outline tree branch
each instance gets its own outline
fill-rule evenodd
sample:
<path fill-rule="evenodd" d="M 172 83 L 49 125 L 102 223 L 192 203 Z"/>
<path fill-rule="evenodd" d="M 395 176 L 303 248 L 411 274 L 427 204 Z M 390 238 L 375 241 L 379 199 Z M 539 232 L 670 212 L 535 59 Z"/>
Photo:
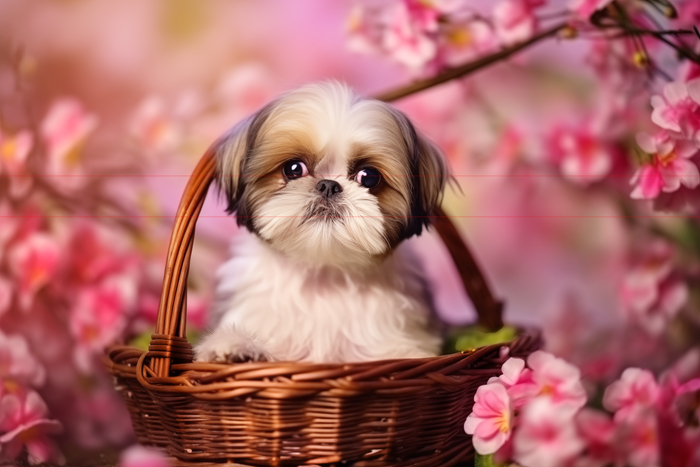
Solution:
<path fill-rule="evenodd" d="M 449 69 L 433 77 L 415 82 L 406 86 L 386 92 L 376 96 L 376 99 L 387 102 L 394 101 L 410 95 L 444 83 L 453 79 L 465 76 L 506 58 L 544 39 L 555 35 L 567 25 L 567 23 L 561 23 L 534 36 L 526 41 L 496 53 L 478 59 L 455 68 Z"/>

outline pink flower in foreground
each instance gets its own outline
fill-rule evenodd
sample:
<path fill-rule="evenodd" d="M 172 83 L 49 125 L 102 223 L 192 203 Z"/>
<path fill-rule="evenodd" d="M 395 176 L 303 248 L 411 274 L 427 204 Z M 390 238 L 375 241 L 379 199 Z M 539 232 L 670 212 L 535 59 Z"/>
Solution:
<path fill-rule="evenodd" d="M 575 408 L 579 408 L 586 404 L 587 396 L 581 381 L 580 369 L 553 355 L 543 351 L 536 351 L 529 356 L 527 362 L 528 366 L 532 371 L 532 379 L 537 386 L 539 394 L 546 396 L 558 404 L 569 405 Z"/>
<path fill-rule="evenodd" d="M 555 403 L 552 399 L 544 397 L 537 397 L 525 406 L 519 417 L 519 424 L 513 438 L 513 458 L 516 462 L 524 467 L 558 467 L 567 465 L 584 449 L 584 444 L 577 432 L 574 417 L 578 409 L 570 406 Z"/>
<path fill-rule="evenodd" d="M 513 426 L 513 407 L 505 387 L 498 383 L 494 383 L 480 386 L 475 394 L 473 412 L 467 417 L 464 427 L 466 433 L 472 435 L 474 447 L 477 453 L 484 455 L 495 453 L 510 438 Z"/>
<path fill-rule="evenodd" d="M 47 149 L 47 166 L 46 171 L 49 176 L 54 177 L 54 185 L 69 188 L 74 188 L 82 183 L 78 178 L 81 174 L 80 152 L 88 136 L 93 132 L 97 125 L 97 117 L 86 112 L 82 105 L 78 100 L 70 98 L 64 98 L 55 102 L 49 110 L 41 125 L 41 133 Z"/>
<path fill-rule="evenodd" d="M 673 273 L 673 262 L 671 248 L 664 242 L 653 242 L 648 247 L 645 257 L 634 267 L 625 276 L 620 292 L 622 310 L 628 318 L 638 323 L 651 334 L 660 334 L 665 328 L 669 320 L 677 314 L 687 302 L 689 293 L 686 284 Z"/>
<path fill-rule="evenodd" d="M 685 138 L 692 140 L 700 145 L 700 78 L 687 83 L 681 82 L 674 82 L 664 85 L 662 96 L 656 95 L 652 96 L 651 103 L 654 110 L 651 117 L 653 122 L 662 128 L 681 134 Z"/>
<path fill-rule="evenodd" d="M 127 449 L 122 453 L 119 464 L 120 467 L 170 467 L 171 463 L 165 454 L 161 451 L 155 448 L 136 445 Z"/>
<path fill-rule="evenodd" d="M 494 17 L 495 31 L 500 38 L 504 45 L 512 45 L 527 40 L 536 32 L 538 25 L 538 21 L 535 13 L 535 9 L 545 4 L 545 0 L 503 0 L 494 7 L 493 13 Z"/>
<path fill-rule="evenodd" d="M 578 16 L 583 19 L 589 19 L 593 14 L 595 12 L 602 9 L 612 2 L 612 0 L 572 0 L 569 5 L 570 9 Z"/>
<path fill-rule="evenodd" d="M 506 388 L 512 402 L 514 408 L 518 409 L 530 399 L 537 394 L 538 388 L 532 378 L 532 370 L 525 368 L 525 361 L 519 358 L 509 358 L 502 366 L 502 375 L 498 377 L 494 377 L 489 380 L 489 383 L 500 383 Z"/>
<path fill-rule="evenodd" d="M 52 236 L 41 233 L 34 233 L 13 247 L 9 254 L 9 260 L 10 268 L 18 283 L 20 307 L 25 310 L 31 307 L 35 293 L 48 284 L 55 273 L 59 262 L 59 246 Z"/>
<path fill-rule="evenodd" d="M 628 368 L 623 373 L 620 379 L 614 382 L 606 389 L 603 399 L 603 404 L 608 411 L 615 412 L 616 420 L 625 418 L 639 408 L 647 408 L 652 407 L 656 404 L 659 393 L 659 387 L 653 374 L 647 370 L 636 368 Z"/>
<path fill-rule="evenodd" d="M 58 421 L 46 419 L 48 412 L 46 405 L 36 392 L 31 391 L 25 395 L 19 394 L 7 394 L 0 401 L 0 433 L 0 456 L 6 459 L 14 460 L 21 454 L 23 447 L 26 447 L 30 464 L 38 464 L 48 462 L 63 464 L 65 460 L 55 444 L 48 436 L 62 432 L 62 426 Z"/>
<path fill-rule="evenodd" d="M 633 176 L 631 183 L 636 185 L 631 194 L 632 199 L 655 199 L 663 192 L 668 193 L 676 191 L 683 186 L 694 190 L 700 183 L 700 173 L 697 166 L 690 159 L 699 151 L 695 145 L 685 141 L 672 138 L 667 131 L 662 131 L 653 136 L 641 132 L 637 136 L 637 142 L 641 149 L 651 156 L 651 161 L 641 166 Z"/>
<path fill-rule="evenodd" d="M 0 131 L 0 176 L 9 178 L 10 194 L 14 197 L 18 197 L 22 196 L 27 192 L 31 185 L 31 179 L 28 174 L 26 163 L 34 142 L 33 135 L 28 131 L 21 131 L 13 136 L 10 136 Z"/>
<path fill-rule="evenodd" d="M 43 368 L 30 352 L 27 342 L 21 335 L 6 335 L 0 331 L 0 381 L 5 380 L 11 380 L 17 383 L 24 384 L 28 384 L 37 387 L 43 385 L 45 380 L 45 372 Z"/>

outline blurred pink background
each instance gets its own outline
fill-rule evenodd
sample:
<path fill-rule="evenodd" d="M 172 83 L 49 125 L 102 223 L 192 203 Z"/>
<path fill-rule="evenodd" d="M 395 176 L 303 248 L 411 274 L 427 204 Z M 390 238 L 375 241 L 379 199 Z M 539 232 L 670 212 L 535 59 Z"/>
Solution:
<path fill-rule="evenodd" d="M 102 194 L 124 209 L 117 211 L 130 227 L 101 219 L 107 208 L 98 203 L 77 213 L 54 219 L 49 208 L 42 228 L 55 232 L 70 231 L 79 216 L 91 217 L 107 231 L 103 247 L 138 257 L 139 271 L 129 276 L 139 289 L 127 324 L 119 324 L 123 338 L 150 333 L 169 231 L 184 186 L 200 155 L 218 135 L 279 93 L 309 82 L 328 79 L 343 80 L 368 97 L 408 83 L 419 75 L 382 55 L 360 54 L 348 49 L 349 19 L 357 3 L 379 8 L 393 1 L 158 0 L 121 1 L 117 0 L 3 0 L 0 4 L 0 129 L 8 133 L 37 126 L 57 100 L 77 99 L 86 115 L 94 116 L 94 127 L 78 146 L 82 179 L 97 183 Z M 642 362 L 659 370 L 697 341 L 697 334 L 669 324 L 667 337 L 627 332 L 636 326 L 621 309 L 621 286 L 649 231 L 680 239 L 676 255 L 687 268 L 685 278 L 697 278 L 696 250 L 684 248 L 695 241 L 684 217 L 653 212 L 647 204 L 629 199 L 635 133 L 652 128 L 650 98 L 664 83 L 649 84 L 644 91 L 625 97 L 625 113 L 606 120 L 614 96 L 592 64 L 592 41 L 552 38 L 509 60 L 395 103 L 445 151 L 460 189 L 447 193 L 444 206 L 464 233 L 497 294 L 506 301 L 505 318 L 508 323 L 543 328 L 549 349 L 582 365 L 585 373 L 610 378 L 625 365 Z M 39 349 L 53 330 L 38 331 L 23 312 L 11 311 L 0 317 L 3 332 L 26 336 L 31 351 L 46 366 L 48 382 L 41 391 L 52 416 L 65 424 L 71 443 L 90 432 L 90 448 L 129 442 L 128 420 L 96 366 L 84 371 L 79 357 L 69 355 L 66 376 L 57 376 L 48 353 Z M 190 286 L 192 327 L 201 329 L 213 286 L 213 271 L 227 256 L 228 243 L 239 231 L 212 189 L 200 218 Z M 474 314 L 438 237 L 431 233 L 416 239 L 432 281 L 442 316 L 455 325 L 472 322 Z M 558 134 L 590 131 L 615 159 L 603 183 L 590 183 L 561 173 L 554 147 Z M 60 406 L 77 386 L 92 397 L 83 412 L 86 422 L 75 420 Z M 81 338 L 69 333 L 55 348 L 68 348 Z M 549 2 L 547 11 L 562 12 L 567 2 Z M 91 348 L 88 359 L 99 361 L 98 347 Z M 489 11 L 486 3 L 473 1 L 476 10 Z M 667 53 L 659 59 L 663 64 L 671 61 Z"/>

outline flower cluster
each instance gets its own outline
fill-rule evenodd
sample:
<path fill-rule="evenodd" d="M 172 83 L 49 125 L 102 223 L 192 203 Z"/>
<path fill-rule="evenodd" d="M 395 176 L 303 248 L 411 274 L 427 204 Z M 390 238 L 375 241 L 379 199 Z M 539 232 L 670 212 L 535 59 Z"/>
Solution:
<path fill-rule="evenodd" d="M 0 226 L 0 324 L 12 333 L 0 335 L 0 457 L 12 460 L 26 452 L 31 463 L 64 460 L 51 437 L 67 429 L 69 436 L 77 436 L 81 430 L 90 434 L 80 439 L 86 444 L 100 445 L 102 436 L 122 440 L 131 433 L 122 412 L 113 408 L 120 402 L 112 392 L 103 392 L 109 383 L 103 375 L 101 360 L 104 347 L 123 338 L 132 317 L 136 312 L 143 276 L 141 270 L 142 260 L 120 231 L 109 228 L 76 200 L 102 196 L 102 186 L 87 178 L 84 171 L 84 147 L 97 126 L 97 117 L 87 112 L 77 99 L 63 98 L 54 102 L 36 128 L 0 132 L 0 183 L 2 222 Z M 70 414 L 99 397 L 103 406 L 101 410 L 77 419 Z M 113 418 L 98 426 L 94 424 L 100 412 L 112 414 Z M 65 222 L 76 212 L 83 214 L 74 222 Z M 60 374 L 46 373 L 45 368 L 50 368 Z M 87 382 L 81 390 L 80 380 Z M 60 420 L 50 419 L 49 413 Z"/>
<path fill-rule="evenodd" d="M 6 335 L 0 331 L 0 458 L 7 460 L 14 460 L 26 446 L 29 463 L 36 464 L 52 461 L 63 463 L 64 459 L 50 435 L 62 432 L 62 426 L 60 422 L 48 418 L 48 409 L 46 404 L 35 390 L 43 386 L 46 380 L 46 373 L 44 368 L 30 352 L 26 341 L 21 335 Z"/>
<path fill-rule="evenodd" d="M 672 372 L 664 376 L 664 381 L 661 385 L 651 372 L 637 368 L 626 368 L 620 379 L 609 385 L 603 394 L 603 406 L 608 412 L 586 407 L 587 397 L 578 368 L 546 352 L 538 351 L 528 357 L 527 361 L 512 357 L 503 364 L 502 374 L 477 389 L 473 411 L 465 421 L 465 431 L 472 436 L 474 448 L 479 455 L 493 455 L 495 463 L 510 461 L 524 467 L 566 467 L 620 465 L 639 467 L 669 466 L 690 467 L 700 461 L 700 431 L 697 427 L 700 407 L 685 404 L 687 396 L 700 390 L 700 377 L 680 383 L 676 374 Z"/>
<path fill-rule="evenodd" d="M 357 4 L 349 20 L 349 47 L 353 50 L 364 53 L 382 53 L 415 72 L 433 71 L 458 64 L 476 56 L 495 50 L 499 43 L 497 34 L 491 22 L 470 10 L 464 1 L 438 0 L 431 1 L 415 0 L 402 0 L 380 9 Z M 506 40 L 516 40 L 523 35 L 527 36 L 534 26 L 529 12 L 539 1 L 524 0 L 520 2 L 505 2 L 499 14 L 498 30 Z"/>
<path fill-rule="evenodd" d="M 651 99 L 653 110 L 650 118 L 659 127 L 655 134 L 640 132 L 637 136 L 637 143 L 646 155 L 642 164 L 632 178 L 634 189 L 631 194 L 632 198 L 654 200 L 657 208 L 678 211 L 697 209 L 699 200 L 693 190 L 700 184 L 700 173 L 697 165 L 700 152 L 700 77 L 689 81 L 675 81 L 664 86 L 662 95 L 654 95 Z"/>

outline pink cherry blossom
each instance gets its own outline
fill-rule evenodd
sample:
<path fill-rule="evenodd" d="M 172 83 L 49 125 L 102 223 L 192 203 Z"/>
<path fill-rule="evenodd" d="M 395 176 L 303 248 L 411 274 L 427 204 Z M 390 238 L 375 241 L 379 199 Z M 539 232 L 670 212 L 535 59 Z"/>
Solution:
<path fill-rule="evenodd" d="M 170 467 L 171 464 L 166 455 L 161 451 L 156 448 L 143 446 L 139 445 L 135 445 L 125 450 L 121 456 L 119 466 L 122 467 Z"/>
<path fill-rule="evenodd" d="M 366 54 L 381 52 L 382 48 L 383 36 L 382 11 L 377 8 L 371 9 L 362 3 L 358 3 L 353 6 L 347 21 L 346 28 L 348 36 L 347 45 L 349 49 L 354 52 Z"/>
<path fill-rule="evenodd" d="M 678 81 L 666 84 L 663 89 L 662 95 L 654 95 L 651 99 L 653 110 L 651 118 L 653 122 L 662 128 L 677 133 L 688 139 L 693 140 L 696 144 L 700 144 L 700 78 L 687 83 Z"/>
<path fill-rule="evenodd" d="M 26 165 L 28 157 L 33 146 L 34 140 L 33 136 L 30 132 L 25 130 L 11 136 L 0 131 L 0 177 L 5 177 L 9 179 L 10 194 L 14 197 L 20 197 L 24 195 L 31 186 L 31 179 Z"/>
<path fill-rule="evenodd" d="M 143 101 L 139 106 L 133 116 L 131 123 L 131 132 L 136 138 L 139 144 L 148 150 L 158 152 L 169 151 L 173 150 L 180 141 L 180 135 L 183 131 L 178 128 L 174 120 L 166 113 L 165 103 L 163 99 L 155 96 L 151 96 Z"/>
<path fill-rule="evenodd" d="M 503 0 L 496 5 L 493 12 L 495 28 L 496 33 L 500 38 L 504 45 L 512 45 L 527 40 L 536 32 L 538 25 L 538 20 L 535 14 L 535 9 L 545 4 L 545 0 Z"/>
<path fill-rule="evenodd" d="M 35 293 L 47 285 L 56 272 L 60 258 L 59 246 L 54 238 L 44 233 L 34 233 L 14 246 L 9 254 L 10 269 L 17 280 L 20 307 L 25 310 L 29 309 L 33 302 Z"/>
<path fill-rule="evenodd" d="M 579 458 L 575 463 L 576 467 L 602 467 L 610 465 L 622 465 L 624 461 L 624 454 L 622 453 L 618 444 L 619 440 L 619 435 L 618 428 L 611 416 L 604 412 L 588 408 L 583 408 L 576 416 L 576 421 L 578 432 L 581 437 L 584 441 L 586 446 L 585 455 Z"/>
<path fill-rule="evenodd" d="M 490 23 L 469 13 L 468 14 L 454 15 L 449 16 L 449 21 L 441 21 L 437 42 L 438 47 L 436 60 L 437 67 L 457 66 L 496 50 L 499 44 L 498 39 Z"/>
<path fill-rule="evenodd" d="M 113 342 L 125 329 L 127 315 L 135 304 L 135 286 L 131 278 L 115 276 L 95 286 L 86 288 L 79 292 L 70 316 L 70 330 L 76 340 L 76 344 L 74 356 L 76 364 L 81 371 L 88 372 L 92 367 L 92 357 L 96 354 L 101 352 L 105 346 Z"/>
<path fill-rule="evenodd" d="M 650 407 L 654 406 L 660 393 L 659 387 L 653 374 L 647 370 L 636 368 L 628 368 L 623 373 L 620 379 L 612 383 L 605 391 L 603 399 L 603 404 L 605 408 L 615 413 L 615 419 L 623 419 L 633 413 L 636 409 Z"/>
<path fill-rule="evenodd" d="M 430 35 L 437 27 L 437 21 L 430 22 L 427 15 L 422 14 L 421 10 L 412 7 L 406 2 L 399 2 L 389 10 L 387 28 L 383 38 L 383 46 L 387 53 L 399 62 L 414 70 L 419 70 L 436 57 L 437 47 Z"/>
<path fill-rule="evenodd" d="M 597 129 L 592 122 L 576 127 L 562 127 L 555 129 L 552 135 L 552 152 L 554 159 L 559 165 L 563 176 L 578 184 L 585 185 L 602 179 L 611 172 L 617 152 L 602 129 Z"/>
<path fill-rule="evenodd" d="M 664 242 L 656 241 L 647 245 L 646 253 L 626 275 L 621 286 L 620 293 L 622 310 L 627 318 L 639 324 L 649 333 L 658 335 L 665 329 L 667 324 L 682 308 L 687 302 L 689 293 L 686 284 L 673 271 L 673 258 L 669 245 Z"/>
<path fill-rule="evenodd" d="M 73 224 L 68 237 L 66 252 L 66 257 L 63 274 L 66 282 L 77 287 L 87 283 L 90 284 L 98 282 L 109 275 L 135 269 L 138 261 L 135 255 L 120 254 L 119 249 L 115 243 L 115 239 L 110 238 L 109 233 L 110 232 L 93 222 L 80 221 Z"/>
<path fill-rule="evenodd" d="M 513 426 L 513 409 L 510 398 L 505 387 L 498 383 L 494 383 L 480 386 L 475 394 L 473 412 L 467 417 L 464 427 L 466 433 L 472 435 L 474 447 L 477 453 L 484 455 L 495 453 L 510 438 Z"/>
<path fill-rule="evenodd" d="M 53 103 L 41 125 L 41 133 L 47 150 L 46 173 L 51 177 L 55 186 L 72 189 L 82 185 L 81 177 L 82 173 L 80 161 L 80 152 L 87 138 L 95 129 L 97 125 L 97 116 L 87 113 L 79 101 L 72 98 L 63 98 Z"/>
<path fill-rule="evenodd" d="M 45 403 L 36 392 L 31 391 L 25 395 L 21 394 L 7 394 L 0 401 L 0 433 L 0 456 L 6 459 L 14 460 L 21 454 L 23 447 L 27 448 L 29 464 L 38 464 L 48 462 L 63 464 L 65 460 L 56 445 L 48 436 L 62 432 L 62 425 L 57 421 L 47 419 L 48 410 Z"/>
<path fill-rule="evenodd" d="M 635 406 L 626 411 L 625 418 L 620 420 L 616 417 L 620 432 L 620 443 L 626 458 L 626 465 L 633 467 L 661 467 L 660 458 L 660 449 L 657 417 L 653 409 L 639 406 Z"/>
<path fill-rule="evenodd" d="M 512 402 L 514 409 L 518 409 L 538 393 L 538 386 L 534 382 L 532 378 L 532 370 L 525 368 L 525 361 L 519 358 L 509 358 L 502 366 L 502 376 L 491 378 L 488 383 L 500 383 L 506 388 Z"/>
<path fill-rule="evenodd" d="M 528 366 L 532 371 L 532 379 L 538 388 L 538 394 L 549 397 L 553 402 L 578 408 L 586 404 L 587 397 L 581 381 L 581 374 L 578 368 L 551 354 L 543 351 L 536 351 L 529 356 L 527 362 Z"/>
<path fill-rule="evenodd" d="M 525 406 L 519 416 L 519 424 L 513 438 L 513 458 L 516 462 L 524 467 L 558 467 L 568 465 L 584 448 L 584 443 L 577 431 L 574 417 L 578 409 L 570 405 L 562 405 L 547 397 L 537 397 Z"/>
<path fill-rule="evenodd" d="M 636 185 L 631 194 L 632 199 L 655 199 L 663 192 L 669 193 L 676 191 L 682 186 L 692 189 L 696 188 L 700 183 L 700 173 L 697 166 L 690 159 L 699 151 L 695 145 L 685 141 L 673 138 L 667 131 L 662 131 L 653 136 L 643 133 L 637 134 L 637 142 L 642 149 L 652 157 L 651 161 L 642 165 L 632 178 L 631 183 Z"/>
<path fill-rule="evenodd" d="M 578 16 L 583 19 L 589 19 L 594 12 L 602 9 L 612 2 L 612 0 L 572 0 L 569 5 L 570 9 Z"/>
<path fill-rule="evenodd" d="M 17 383 L 24 384 L 28 384 L 36 387 L 43 386 L 45 379 L 45 371 L 42 366 L 31 353 L 28 345 L 25 339 L 19 335 L 6 335 L 0 331 L 0 381 L 5 380 L 11 380 Z"/>

